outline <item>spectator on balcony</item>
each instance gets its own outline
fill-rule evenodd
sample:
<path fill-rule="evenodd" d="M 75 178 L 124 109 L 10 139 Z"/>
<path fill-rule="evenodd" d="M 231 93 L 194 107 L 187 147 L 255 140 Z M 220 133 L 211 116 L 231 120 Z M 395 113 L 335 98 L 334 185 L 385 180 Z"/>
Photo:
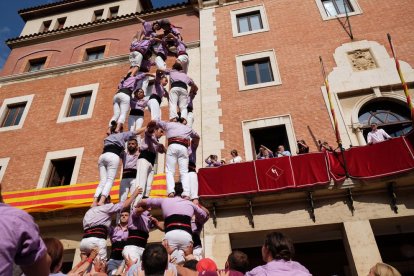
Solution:
<path fill-rule="evenodd" d="M 331 147 L 327 141 L 320 142 L 322 141 L 320 140 L 318 140 L 319 150 L 322 152 L 327 152 L 325 151 L 331 152 L 335 151 L 334 150 L 332 146 Z"/>
<path fill-rule="evenodd" d="M 372 267 L 369 272 L 368 276 L 401 276 L 401 275 L 398 271 L 398 270 L 391 266 L 387 264 L 383 263 L 378 263 Z"/>
<path fill-rule="evenodd" d="M 257 155 L 257 159 L 266 159 L 273 158 L 274 156 L 271 150 L 266 147 L 262 145 L 261 145 L 259 149 L 259 153 Z"/>
<path fill-rule="evenodd" d="M 383 129 L 378 129 L 378 125 L 375 123 L 371 123 L 371 131 L 368 133 L 367 138 L 367 143 L 370 145 L 378 143 L 392 138 L 391 136 L 386 133 Z"/>
<path fill-rule="evenodd" d="M 222 165 L 222 162 L 218 160 L 218 156 L 216 155 L 212 155 L 208 156 L 205 160 L 205 161 L 207 165 L 207 167 L 218 167 Z"/>
<path fill-rule="evenodd" d="M 232 159 L 230 159 L 229 163 L 238 163 L 242 162 L 242 159 L 238 154 L 237 150 L 233 149 L 231 152 Z"/>
<path fill-rule="evenodd" d="M 255 268 L 244 275 L 249 276 L 258 275 L 263 276 L 267 275 L 278 276 L 309 276 L 311 275 L 307 269 L 299 263 L 295 261 L 291 261 L 294 255 L 294 249 L 293 242 L 286 236 L 279 232 L 273 232 L 268 234 L 267 235 L 264 244 L 262 247 L 262 256 L 263 260 L 266 264 Z"/>
<path fill-rule="evenodd" d="M 290 151 L 285 150 L 284 146 L 283 145 L 279 145 L 275 153 L 276 157 L 278 157 L 291 156 L 291 155 Z"/>
<path fill-rule="evenodd" d="M 298 140 L 297 142 L 298 150 L 298 154 L 310 153 L 309 152 L 309 147 L 304 140 Z"/>

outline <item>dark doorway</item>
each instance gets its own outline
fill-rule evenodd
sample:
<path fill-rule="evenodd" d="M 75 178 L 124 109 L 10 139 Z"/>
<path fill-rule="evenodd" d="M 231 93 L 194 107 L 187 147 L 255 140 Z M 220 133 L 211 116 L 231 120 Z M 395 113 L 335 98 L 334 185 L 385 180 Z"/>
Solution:
<path fill-rule="evenodd" d="M 73 158 L 69 158 L 54 160 L 51 161 L 51 168 L 49 178 L 47 185 L 47 187 L 61 186 L 70 184 L 73 171 L 76 160 L 76 157 L 71 157 Z"/>
<path fill-rule="evenodd" d="M 277 151 L 277 147 L 280 145 L 284 145 L 286 151 L 291 151 L 289 143 L 286 129 L 285 125 L 278 125 L 278 126 L 250 129 L 250 133 L 251 137 L 252 145 L 254 152 L 253 156 L 256 157 L 257 154 L 261 145 L 265 146 L 273 152 Z"/>

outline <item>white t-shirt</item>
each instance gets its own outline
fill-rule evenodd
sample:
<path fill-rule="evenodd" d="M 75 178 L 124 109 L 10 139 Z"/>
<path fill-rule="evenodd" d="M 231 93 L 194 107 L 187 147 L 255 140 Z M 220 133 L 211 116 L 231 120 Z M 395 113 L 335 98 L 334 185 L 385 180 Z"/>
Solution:
<path fill-rule="evenodd" d="M 242 158 L 239 156 L 237 156 L 235 157 L 228 162 L 230 163 L 238 163 L 242 162 Z"/>
<path fill-rule="evenodd" d="M 368 133 L 367 140 L 368 144 L 373 144 L 378 143 L 391 138 L 391 136 L 386 133 L 383 129 L 377 129 L 376 131 L 372 131 Z"/>

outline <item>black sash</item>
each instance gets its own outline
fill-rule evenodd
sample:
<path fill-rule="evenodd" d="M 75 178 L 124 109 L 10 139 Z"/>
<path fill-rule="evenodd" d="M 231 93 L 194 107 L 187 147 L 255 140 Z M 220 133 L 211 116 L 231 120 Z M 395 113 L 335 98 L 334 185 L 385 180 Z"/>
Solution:
<path fill-rule="evenodd" d="M 116 241 L 112 243 L 112 245 L 110 259 L 119 260 L 123 260 L 122 251 L 125 245 L 125 241 L 121 240 L 123 241 Z"/>
<path fill-rule="evenodd" d="M 156 99 L 161 106 L 161 101 L 162 101 L 161 97 L 156 94 L 152 94 L 149 99 L 149 100 L 154 99 Z"/>
<path fill-rule="evenodd" d="M 144 116 L 144 111 L 140 109 L 131 109 L 129 115 L 140 116 Z"/>
<path fill-rule="evenodd" d="M 83 238 L 95 237 L 98 238 L 106 239 L 108 235 L 108 231 L 107 227 L 102 225 L 98 225 L 98 226 L 91 227 L 84 230 L 84 233 Z"/>
<path fill-rule="evenodd" d="M 126 245 L 132 245 L 145 248 L 149 235 L 148 233 L 140 230 L 133 230 L 129 229 L 128 232 L 129 232 L 127 240 L 125 244 Z"/>
<path fill-rule="evenodd" d="M 122 88 L 120 89 L 119 89 L 117 93 L 124 93 L 130 96 L 131 96 L 132 92 L 130 89 L 126 88 Z"/>
<path fill-rule="evenodd" d="M 119 156 L 121 155 L 121 154 L 124 150 L 125 149 L 121 147 L 116 145 L 106 145 L 105 147 L 104 145 L 103 153 L 110 152 L 111 152 Z"/>
<path fill-rule="evenodd" d="M 187 232 L 191 235 L 192 235 L 191 222 L 191 218 L 190 216 L 174 214 L 174 215 L 169 216 L 166 218 L 164 223 L 165 227 L 165 231 L 166 233 L 170 231 L 180 229 L 178 230 L 183 230 Z"/>
<path fill-rule="evenodd" d="M 188 171 L 189 172 L 196 172 L 196 164 L 194 162 L 190 161 L 189 160 Z"/>
<path fill-rule="evenodd" d="M 156 157 L 156 153 L 152 152 L 148 150 L 144 150 L 142 151 L 141 151 L 139 156 L 138 159 L 144 159 L 151 163 L 154 167 Z"/>
<path fill-rule="evenodd" d="M 136 178 L 137 172 L 137 170 L 135 169 L 125 169 L 123 172 L 122 178 Z"/>
<path fill-rule="evenodd" d="M 171 83 L 171 88 L 178 87 L 182 88 L 187 90 L 187 84 L 181 81 L 175 81 Z"/>

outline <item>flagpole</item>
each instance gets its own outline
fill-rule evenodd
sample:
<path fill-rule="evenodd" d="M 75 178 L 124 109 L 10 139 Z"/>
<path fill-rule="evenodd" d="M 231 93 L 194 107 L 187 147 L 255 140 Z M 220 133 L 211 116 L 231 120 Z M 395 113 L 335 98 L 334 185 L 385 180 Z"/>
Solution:
<path fill-rule="evenodd" d="M 407 103 L 410 110 L 411 118 L 413 126 L 414 124 L 414 111 L 410 95 L 408 91 L 408 87 L 407 84 L 404 79 L 399 62 L 392 42 L 391 36 L 388 32 L 387 34 L 388 40 L 390 45 L 394 60 L 395 60 L 396 68 L 401 81 L 402 86 L 405 94 Z"/>
<path fill-rule="evenodd" d="M 334 128 L 336 139 L 338 146 L 340 149 L 342 158 L 343 158 L 345 174 L 348 179 L 349 175 L 345 159 L 344 150 L 342 144 L 341 138 L 339 132 L 338 123 L 336 117 L 335 111 L 333 105 L 331 93 L 327 76 L 325 70 L 323 61 L 321 56 L 319 56 L 320 63 L 321 65 L 321 69 L 324 80 L 325 87 L 326 87 L 330 110 L 334 123 Z"/>

